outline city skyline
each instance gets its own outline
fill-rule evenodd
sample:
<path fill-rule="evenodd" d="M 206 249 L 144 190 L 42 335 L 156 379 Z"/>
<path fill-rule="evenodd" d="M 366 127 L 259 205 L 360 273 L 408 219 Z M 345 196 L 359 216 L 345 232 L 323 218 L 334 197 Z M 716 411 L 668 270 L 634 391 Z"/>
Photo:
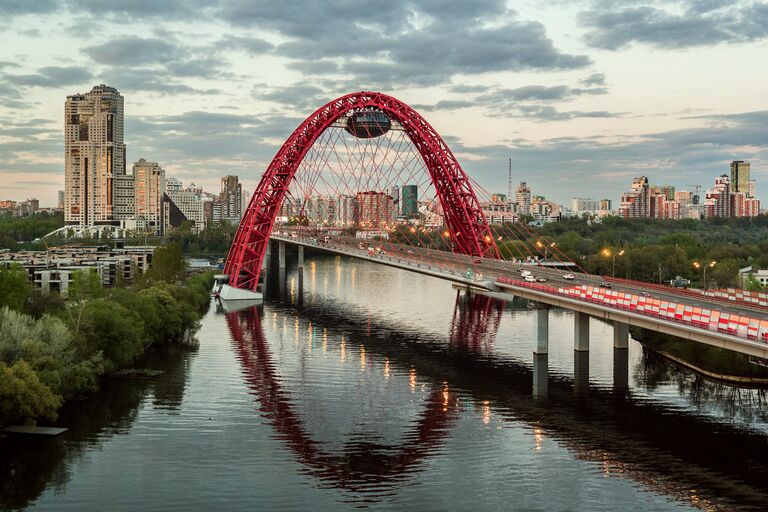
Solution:
<path fill-rule="evenodd" d="M 367 5 L 347 13 L 343 26 L 331 18 L 335 3 L 303 6 L 311 16 L 290 18 L 266 5 L 252 11 L 244 4 L 225 2 L 210 8 L 135 2 L 123 7 L 99 7 L 99 23 L 113 29 L 108 39 L 88 27 L 95 17 L 56 3 L 14 5 L 0 23 L 0 77 L 2 133 L 0 175 L 8 199 L 22 200 L 34 193 L 44 205 L 56 205 L 57 191 L 63 188 L 62 98 L 103 82 L 119 90 L 125 99 L 127 163 L 143 158 L 159 162 L 170 174 L 214 190 L 221 175 L 238 174 L 249 192 L 281 143 L 309 112 L 340 93 L 363 89 L 383 90 L 402 99 L 421 112 L 446 139 L 468 173 L 490 191 L 507 191 L 507 161 L 512 157 L 513 179 L 564 205 L 573 197 L 619 198 L 629 180 L 640 175 L 684 189 L 687 183 L 711 183 L 711 177 L 728 173 L 731 160 L 749 160 L 760 198 L 766 175 L 766 78 L 757 63 L 765 49 L 764 4 L 691 3 L 611 5 L 578 2 L 546 7 L 489 1 L 440 10 L 407 2 L 387 4 L 376 27 L 368 25 Z M 136 28 L 150 22 L 154 29 L 136 37 Z M 737 82 L 722 69 L 739 69 Z M 52 26 L 43 38 L 38 25 Z M 387 33 L 398 27 L 399 38 Z"/>

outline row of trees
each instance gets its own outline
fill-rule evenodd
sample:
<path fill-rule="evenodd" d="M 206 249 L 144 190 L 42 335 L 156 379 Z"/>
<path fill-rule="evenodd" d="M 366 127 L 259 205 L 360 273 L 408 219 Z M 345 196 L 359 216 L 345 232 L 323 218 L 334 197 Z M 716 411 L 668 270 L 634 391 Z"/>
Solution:
<path fill-rule="evenodd" d="M 622 277 L 655 282 L 666 281 L 679 275 L 701 285 L 703 278 L 703 266 L 707 267 L 707 282 L 722 287 L 736 285 L 739 269 L 748 266 L 756 268 L 768 268 L 768 217 L 761 216 L 754 219 L 715 219 L 702 221 L 690 220 L 667 221 L 627 219 L 608 217 L 599 223 L 590 223 L 582 219 L 570 219 L 544 226 L 540 231 L 544 240 L 556 243 L 557 249 L 592 273 Z M 752 287 L 760 287 L 755 282 Z"/>
<path fill-rule="evenodd" d="M 18 246 L 20 242 L 30 242 L 47 234 L 63 226 L 64 222 L 63 213 L 50 214 L 45 212 L 27 217 L 17 217 L 9 215 L 0 215 L 0 249 L 8 249 L 15 250 Z"/>
<path fill-rule="evenodd" d="M 17 267 L 0 270 L 0 423 L 41 418 L 55 419 L 57 410 L 65 400 L 97 389 L 100 377 L 129 366 L 150 347 L 187 341 L 208 305 L 212 276 L 208 274 L 195 275 L 186 280 L 183 255 L 178 246 L 172 244 L 156 249 L 156 263 L 143 277 L 131 286 L 108 289 L 101 288 L 96 273 L 77 272 L 73 277 L 67 302 L 55 295 L 41 295 L 30 287 L 24 270 Z"/>

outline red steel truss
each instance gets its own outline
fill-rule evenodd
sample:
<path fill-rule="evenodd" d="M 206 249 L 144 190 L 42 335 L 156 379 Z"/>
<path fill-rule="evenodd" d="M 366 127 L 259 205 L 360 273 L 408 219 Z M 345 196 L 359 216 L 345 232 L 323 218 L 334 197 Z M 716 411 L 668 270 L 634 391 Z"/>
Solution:
<path fill-rule="evenodd" d="M 338 119 L 347 114 L 367 110 L 379 110 L 401 124 L 422 158 L 428 171 L 443 210 L 454 252 L 478 257 L 499 258 L 499 252 L 489 226 L 469 179 L 442 138 L 420 114 L 404 103 L 390 96 L 376 92 L 357 92 L 336 99 L 319 108 L 296 129 L 282 146 L 263 175 L 251 199 L 229 251 L 224 271 L 233 287 L 256 290 L 269 237 L 284 198 L 302 160 L 319 136 Z"/>

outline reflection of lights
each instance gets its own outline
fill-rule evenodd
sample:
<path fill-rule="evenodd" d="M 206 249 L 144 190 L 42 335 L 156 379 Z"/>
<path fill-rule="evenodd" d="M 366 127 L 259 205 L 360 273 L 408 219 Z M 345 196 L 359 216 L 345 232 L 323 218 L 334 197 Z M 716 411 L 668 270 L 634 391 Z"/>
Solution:
<path fill-rule="evenodd" d="M 490 423 L 491 415 L 490 403 L 487 399 L 483 403 L 483 422 L 486 426 Z"/>
<path fill-rule="evenodd" d="M 388 357 L 385 357 L 384 372 L 385 379 L 389 379 L 390 375 L 390 365 Z"/>
<path fill-rule="evenodd" d="M 294 341 L 297 342 L 298 342 L 299 336 L 299 320 L 297 316 L 295 319 L 295 334 Z"/>
<path fill-rule="evenodd" d="M 325 353 L 327 350 L 327 345 L 328 335 L 327 328 L 324 328 L 323 331 L 322 350 Z"/>
<path fill-rule="evenodd" d="M 341 339 L 340 354 L 340 358 L 343 363 L 346 359 L 346 346 L 344 337 L 342 334 Z"/>
<path fill-rule="evenodd" d="M 411 391 L 414 392 L 416 389 L 416 375 L 415 368 L 412 367 L 409 372 L 409 382 Z"/>
<path fill-rule="evenodd" d="M 443 382 L 443 412 L 447 411 L 450 396 L 449 393 L 448 386 L 447 382 Z"/>
<path fill-rule="evenodd" d="M 535 450 L 541 450 L 542 446 L 543 438 L 543 431 L 540 427 L 536 427 L 534 430 Z"/>
<path fill-rule="evenodd" d="M 365 369 L 366 365 L 366 356 L 365 347 L 361 345 L 360 348 L 360 359 L 361 369 Z"/>

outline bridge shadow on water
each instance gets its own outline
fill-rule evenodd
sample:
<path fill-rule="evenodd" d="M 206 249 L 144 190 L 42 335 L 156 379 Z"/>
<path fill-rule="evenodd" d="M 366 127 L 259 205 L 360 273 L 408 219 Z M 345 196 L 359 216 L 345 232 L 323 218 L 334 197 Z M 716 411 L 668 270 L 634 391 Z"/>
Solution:
<path fill-rule="evenodd" d="M 547 373 L 547 356 L 534 357 L 532 362 L 494 354 L 493 345 L 503 312 L 526 306 L 459 292 L 447 339 L 372 318 L 369 312 L 334 301 L 332 307 L 320 300 L 307 301 L 302 291 L 288 290 L 277 282 L 264 306 L 227 314 L 227 322 L 247 383 L 276 434 L 321 485 L 349 490 L 354 502 L 375 502 L 393 493 L 411 474 L 420 471 L 448 438 L 467 399 L 476 404 L 490 404 L 505 420 L 525 425 L 566 447 L 575 458 L 598 464 L 604 474 L 630 479 L 654 491 L 684 502 L 713 510 L 763 510 L 768 500 L 768 447 L 765 434 L 666 404 L 644 399 L 628 388 L 581 387 L 569 376 Z M 283 387 L 262 326 L 263 308 L 307 321 L 332 337 L 352 336 L 367 351 L 406 371 L 412 370 L 430 382 L 431 390 L 418 419 L 409 426 L 399 445 L 352 437 L 335 453 L 313 438 L 312 427 L 306 424 L 290 392 Z M 720 401 L 739 398 L 722 392 L 719 384 L 698 379 L 696 387 L 701 396 L 719 396 Z M 658 361 L 644 357 L 636 371 L 652 380 Z"/>

